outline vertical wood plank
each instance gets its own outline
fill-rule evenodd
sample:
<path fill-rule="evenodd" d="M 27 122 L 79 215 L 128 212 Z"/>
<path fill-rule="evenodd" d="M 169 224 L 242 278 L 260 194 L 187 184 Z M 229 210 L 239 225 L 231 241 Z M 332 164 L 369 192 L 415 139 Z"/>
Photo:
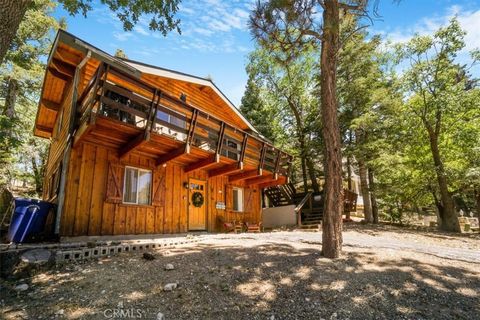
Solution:
<path fill-rule="evenodd" d="M 114 225 L 114 229 L 113 233 L 114 235 L 118 235 L 127 234 L 126 231 L 126 207 L 124 206 L 118 205 L 116 210 L 115 212 Z"/>
<path fill-rule="evenodd" d="M 108 152 L 106 148 L 99 146 L 96 149 L 94 169 L 94 173 L 92 179 L 92 197 L 90 209 L 90 213 L 88 227 L 88 235 L 99 235 L 101 232 L 101 224 L 103 207 L 103 203 L 105 199 L 106 181 L 108 169 Z"/>
<path fill-rule="evenodd" d="M 89 144 L 85 144 L 83 150 L 80 179 L 76 210 L 75 214 L 74 231 L 74 235 L 78 236 L 81 235 L 87 235 L 88 231 L 88 227 L 90 210 L 92 190 L 94 166 L 95 161 L 96 147 Z"/>
<path fill-rule="evenodd" d="M 113 203 L 104 202 L 103 208 L 103 212 L 101 230 L 101 234 L 104 235 L 112 235 L 113 231 L 114 217 L 117 205 Z"/>
<path fill-rule="evenodd" d="M 81 171 L 81 167 L 83 151 L 83 143 L 76 148 L 71 150 L 71 156 L 69 164 L 69 173 L 66 184 L 67 184 L 65 198 L 66 196 L 64 209 L 62 215 L 60 234 L 62 236 L 72 236 L 75 216 L 77 196 L 78 196 L 80 175 Z"/>
<path fill-rule="evenodd" d="M 128 234 L 135 234 L 136 216 L 136 210 L 134 207 L 128 206 L 124 208 L 126 208 L 125 227 L 125 233 Z"/>

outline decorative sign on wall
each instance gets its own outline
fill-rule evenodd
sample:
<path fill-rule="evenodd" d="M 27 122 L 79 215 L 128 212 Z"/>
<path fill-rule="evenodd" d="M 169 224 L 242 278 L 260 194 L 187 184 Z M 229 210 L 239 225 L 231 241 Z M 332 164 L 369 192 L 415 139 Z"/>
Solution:
<path fill-rule="evenodd" d="M 223 210 L 227 209 L 226 208 L 226 206 L 224 202 L 216 202 L 216 209 Z"/>

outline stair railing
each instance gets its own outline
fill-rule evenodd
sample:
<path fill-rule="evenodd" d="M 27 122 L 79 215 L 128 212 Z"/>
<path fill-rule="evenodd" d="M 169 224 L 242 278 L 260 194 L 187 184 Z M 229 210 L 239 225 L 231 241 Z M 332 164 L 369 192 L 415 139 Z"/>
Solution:
<path fill-rule="evenodd" d="M 308 201 L 311 209 L 312 205 L 312 198 L 313 192 L 309 191 L 304 197 L 299 204 L 295 207 L 294 211 L 297 215 L 297 222 L 298 226 L 300 226 L 302 225 L 301 218 L 301 211 L 304 206 L 307 202 Z"/>

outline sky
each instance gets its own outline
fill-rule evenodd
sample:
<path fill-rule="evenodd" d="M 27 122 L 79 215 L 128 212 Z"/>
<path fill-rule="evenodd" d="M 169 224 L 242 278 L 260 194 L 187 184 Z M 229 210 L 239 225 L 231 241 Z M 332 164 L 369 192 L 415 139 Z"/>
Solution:
<path fill-rule="evenodd" d="M 125 32 L 119 20 L 103 5 L 95 2 L 93 10 L 88 13 L 86 19 L 81 15 L 72 17 L 59 6 L 55 12 L 55 17 L 66 17 L 69 32 L 109 53 L 113 54 L 118 49 L 122 49 L 130 59 L 202 77 L 211 77 L 220 90 L 238 107 L 248 78 L 245 70 L 248 54 L 254 49 L 255 43 L 248 29 L 248 16 L 256 1 L 251 0 L 244 1 L 200 0 L 183 0 L 179 9 L 178 16 L 181 20 L 181 35 L 173 31 L 165 37 L 159 32 L 153 32 L 148 29 L 148 17 L 143 17 L 131 32 Z M 416 33 L 431 34 L 441 26 L 446 24 L 451 17 L 457 15 L 461 25 L 467 33 L 465 40 L 467 45 L 463 54 L 465 60 L 469 50 L 480 47 L 480 0 L 404 0 L 398 3 L 392 0 L 379 0 L 377 16 L 368 30 L 372 34 L 380 34 L 394 42 L 404 42 Z"/>

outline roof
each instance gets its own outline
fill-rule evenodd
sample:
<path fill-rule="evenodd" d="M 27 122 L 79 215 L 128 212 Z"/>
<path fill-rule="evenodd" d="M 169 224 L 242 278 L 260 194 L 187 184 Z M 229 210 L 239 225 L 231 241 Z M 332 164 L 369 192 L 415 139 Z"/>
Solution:
<path fill-rule="evenodd" d="M 64 30 L 59 30 L 51 50 L 49 59 L 47 65 L 50 65 L 50 62 L 61 42 L 86 55 L 89 50 L 91 54 L 91 57 L 115 66 L 139 78 L 144 74 L 152 75 L 187 82 L 198 85 L 209 87 L 234 113 L 246 126 L 256 134 L 259 132 L 254 127 L 242 114 L 239 110 L 211 80 L 181 72 L 168 69 L 132 60 L 115 57 Z M 39 103 L 39 112 L 42 107 L 41 100 Z M 44 92 L 45 86 L 42 90 L 42 97 Z"/>
<path fill-rule="evenodd" d="M 217 95 L 221 97 L 228 106 L 245 122 L 251 130 L 258 133 L 256 129 L 253 126 L 243 115 L 238 109 L 214 83 L 212 80 L 189 74 L 177 71 L 156 66 L 124 58 L 119 58 L 131 66 L 143 73 L 150 74 L 182 81 L 193 83 L 204 86 L 210 87 Z"/>

